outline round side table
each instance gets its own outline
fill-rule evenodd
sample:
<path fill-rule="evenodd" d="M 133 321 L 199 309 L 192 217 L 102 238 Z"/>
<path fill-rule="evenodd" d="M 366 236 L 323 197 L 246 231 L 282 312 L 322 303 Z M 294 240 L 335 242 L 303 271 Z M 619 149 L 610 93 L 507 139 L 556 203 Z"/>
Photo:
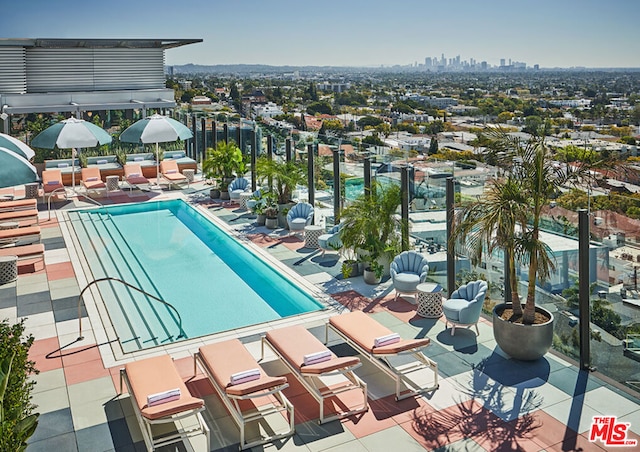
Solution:
<path fill-rule="evenodd" d="M 19 226 L 19 222 L 13 221 L 6 221 L 8 222 L 4 222 L 0 223 L 0 230 L 2 230 L 17 229 Z"/>
<path fill-rule="evenodd" d="M 116 191 L 120 189 L 119 184 L 119 180 L 120 180 L 119 176 L 115 175 L 109 175 L 111 176 L 106 176 L 106 186 L 108 191 Z"/>
<path fill-rule="evenodd" d="M 304 248 L 318 249 L 319 247 L 318 240 L 319 236 L 324 233 L 324 227 L 317 225 L 309 225 L 304 227 L 305 244 Z"/>
<path fill-rule="evenodd" d="M 427 318 L 439 318 L 442 314 L 442 289 L 438 284 L 432 283 L 422 283 L 417 286 L 418 295 L 417 310 L 416 312 L 419 316 Z"/>
<path fill-rule="evenodd" d="M 24 185 L 25 189 L 25 198 L 33 199 L 37 199 L 39 196 L 39 183 L 28 183 Z"/>
<path fill-rule="evenodd" d="M 16 280 L 18 276 L 17 264 L 18 256 L 0 256 L 0 285 L 2 285 Z"/>
<path fill-rule="evenodd" d="M 182 173 L 187 179 L 189 183 L 191 183 L 195 180 L 194 179 L 195 170 L 191 169 L 184 169 L 182 172 Z"/>
<path fill-rule="evenodd" d="M 242 192 L 244 193 L 240 193 L 240 208 L 244 210 L 248 210 L 247 202 L 253 195 L 252 193 L 248 192 Z"/>

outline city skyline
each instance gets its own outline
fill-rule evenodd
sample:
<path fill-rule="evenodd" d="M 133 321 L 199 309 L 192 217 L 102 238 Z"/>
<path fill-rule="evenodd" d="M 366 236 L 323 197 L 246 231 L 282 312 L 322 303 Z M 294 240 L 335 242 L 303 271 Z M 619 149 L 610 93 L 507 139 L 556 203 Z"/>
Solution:
<path fill-rule="evenodd" d="M 0 16 L 0 38 L 200 38 L 204 42 L 167 50 L 166 65 L 201 64 L 260 64 L 276 66 L 330 66 L 371 67 L 424 64 L 426 58 L 447 57 L 499 66 L 501 60 L 527 63 L 527 67 L 640 68 L 640 30 L 634 22 L 640 10 L 640 3 L 623 0 L 573 2 L 544 0 L 517 2 L 494 0 L 490 3 L 464 0 L 448 5 L 420 0 L 340 2 L 329 0 L 319 5 L 288 1 L 203 2 L 196 0 L 185 0 L 179 3 L 166 0 L 109 1 L 103 4 L 32 0 L 3 5 L 3 12 Z"/>

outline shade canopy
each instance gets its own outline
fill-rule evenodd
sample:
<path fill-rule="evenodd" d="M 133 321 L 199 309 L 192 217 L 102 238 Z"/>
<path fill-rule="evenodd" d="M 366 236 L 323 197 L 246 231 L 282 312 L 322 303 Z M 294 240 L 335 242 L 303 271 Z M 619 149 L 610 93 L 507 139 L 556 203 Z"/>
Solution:
<path fill-rule="evenodd" d="M 0 133 L 0 147 L 7 149 L 13 152 L 17 153 L 23 157 L 28 160 L 35 156 L 35 151 L 28 146 L 24 143 L 16 138 L 9 135 L 4 134 Z"/>
<path fill-rule="evenodd" d="M 0 146 L 0 188 L 10 187 L 35 182 L 39 180 L 36 168 L 25 158 L 12 150 Z"/>
<path fill-rule="evenodd" d="M 36 136 L 31 143 L 33 147 L 52 149 L 56 147 L 61 149 L 78 148 L 89 148 L 110 143 L 112 139 L 108 132 L 92 123 L 72 117 L 55 124 L 46 129 Z"/>
<path fill-rule="evenodd" d="M 155 114 L 138 121 L 126 129 L 120 136 L 120 142 L 140 144 L 158 143 L 171 142 L 193 138 L 192 132 L 183 124 L 171 118 L 157 114 Z"/>

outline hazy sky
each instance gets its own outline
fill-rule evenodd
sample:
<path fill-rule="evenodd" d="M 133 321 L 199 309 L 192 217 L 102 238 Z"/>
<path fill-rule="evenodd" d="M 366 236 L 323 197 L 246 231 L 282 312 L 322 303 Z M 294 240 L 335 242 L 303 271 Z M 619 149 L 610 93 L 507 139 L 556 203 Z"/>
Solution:
<path fill-rule="evenodd" d="M 0 38 L 202 38 L 203 42 L 165 51 L 166 64 L 240 64 L 366 66 L 423 63 L 426 56 L 452 58 L 458 55 L 464 60 L 474 59 L 497 66 L 501 58 L 544 67 L 640 67 L 640 0 L 456 0 L 452 1 L 406 0 L 385 1 L 367 0 L 325 0 L 320 2 L 273 0 L 106 0 L 102 1 L 30 0 L 0 0 Z"/>

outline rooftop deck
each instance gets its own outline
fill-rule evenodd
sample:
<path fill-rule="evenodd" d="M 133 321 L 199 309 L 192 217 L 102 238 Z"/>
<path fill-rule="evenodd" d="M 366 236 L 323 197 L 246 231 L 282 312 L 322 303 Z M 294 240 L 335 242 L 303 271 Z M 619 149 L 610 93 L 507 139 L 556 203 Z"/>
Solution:
<path fill-rule="evenodd" d="M 318 404 L 290 374 L 286 395 L 295 407 L 296 435 L 253 450 L 354 451 L 470 450 L 475 451 L 516 450 L 606 450 L 604 443 L 588 441 L 593 416 L 615 416 L 618 422 L 630 422 L 627 439 L 640 440 L 640 401 L 597 374 L 579 371 L 575 364 L 551 353 L 534 363 L 516 362 L 504 356 L 494 342 L 491 324 L 483 318 L 478 338 L 472 330 L 457 330 L 453 337 L 441 319 L 427 319 L 417 316 L 415 306 L 403 298 L 396 301 L 388 280 L 374 287 L 364 283 L 361 277 L 342 279 L 338 255 L 305 248 L 302 240 L 279 231 L 255 226 L 247 211 L 209 201 L 207 187 L 196 181 L 190 189 L 160 192 L 124 191 L 99 200 L 105 203 L 133 202 L 179 196 L 206 207 L 209 212 L 226 222 L 239 236 L 263 248 L 303 278 L 331 295 L 339 309 L 360 309 L 405 338 L 430 338 L 432 342 L 424 354 L 438 363 L 441 387 L 432 393 L 395 402 L 393 381 L 365 360 L 356 373 L 368 384 L 370 409 L 366 414 L 318 425 Z M 256 358 L 260 358 L 259 335 L 274 325 L 260 325 L 249 331 L 234 331 L 140 352 L 124 359 L 114 358 L 99 319 L 83 312 L 83 340 L 78 342 L 77 298 L 85 280 L 75 254 L 65 239 L 63 210 L 85 204 L 77 200 L 60 204 L 50 220 L 45 206 L 39 205 L 46 266 L 22 267 L 17 281 L 0 286 L 0 316 L 13 322 L 26 316 L 27 331 L 36 338 L 29 354 L 40 371 L 32 397 L 41 414 L 38 429 L 31 439 L 27 451 L 123 451 L 145 449 L 128 394 L 119 395 L 119 369 L 129 360 L 166 353 L 172 356 L 191 393 L 206 400 L 204 418 L 211 431 L 211 451 L 238 450 L 239 431 L 206 378 L 200 373 L 193 376 L 193 353 L 204 343 L 238 336 Z M 304 317 L 299 321 L 320 339 L 324 339 L 324 318 Z M 287 375 L 288 370 L 271 354 L 260 364 L 272 375 Z M 352 355 L 356 352 L 334 335 L 328 344 L 338 356 Z M 202 445 L 194 440 L 195 451 Z"/>

